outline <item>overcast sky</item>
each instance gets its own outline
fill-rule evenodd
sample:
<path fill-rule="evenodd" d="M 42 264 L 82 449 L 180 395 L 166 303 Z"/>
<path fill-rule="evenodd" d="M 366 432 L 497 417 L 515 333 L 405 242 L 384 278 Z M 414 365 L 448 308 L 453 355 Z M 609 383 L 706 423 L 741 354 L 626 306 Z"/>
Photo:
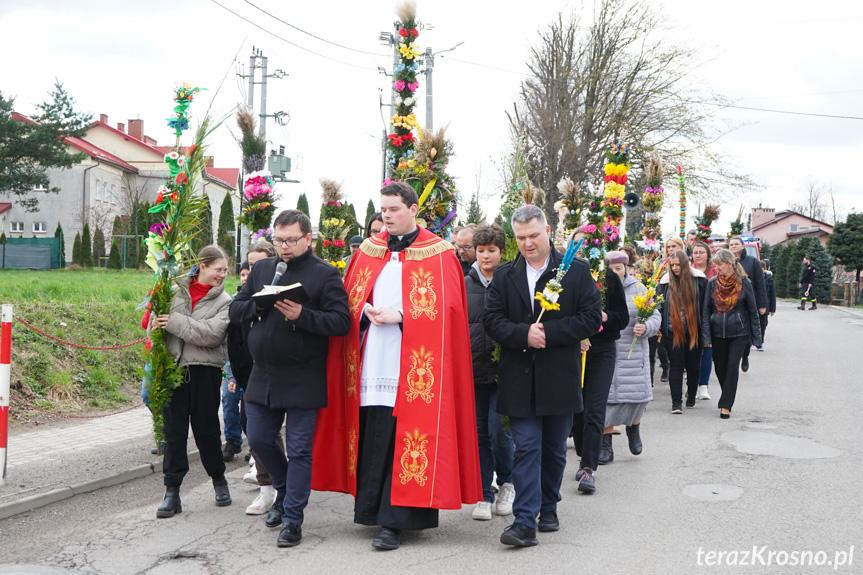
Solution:
<path fill-rule="evenodd" d="M 246 81 L 235 75 L 247 69 L 253 45 L 269 57 L 269 70 L 283 69 L 289 77 L 269 80 L 267 112 L 285 111 L 292 117 L 284 128 L 269 119 L 267 133 L 272 148 L 285 145 L 303 182 L 278 185 L 282 207 L 295 207 L 298 193 L 307 192 L 315 215 L 321 177 L 344 182 L 343 190 L 362 217 L 368 198 L 377 198 L 381 170 L 380 139 L 384 124 L 379 106 L 379 89 L 388 104 L 391 81 L 378 73 L 378 67 L 391 68 L 391 52 L 377 41 L 381 31 L 392 31 L 395 3 L 388 0 L 289 3 L 273 0 L 153 0 L 145 2 L 32 0 L 0 3 L 0 89 L 6 97 L 16 96 L 16 109 L 30 115 L 59 78 L 84 112 L 108 114 L 110 124 L 143 118 L 146 134 L 169 146 L 174 140 L 164 121 L 171 112 L 171 88 L 183 79 L 210 89 L 193 105 L 193 114 L 203 114 L 212 101 L 213 115 L 225 114 L 246 97 Z M 704 3 L 665 0 L 661 33 L 700 51 L 697 76 L 741 106 L 802 113 L 863 117 L 863 59 L 855 37 L 863 16 L 863 2 L 848 0 L 830 2 L 728 0 Z M 418 1 L 418 18 L 434 28 L 420 33 L 419 45 L 440 51 L 465 42 L 454 51 L 436 57 L 434 72 L 434 126 L 447 125 L 456 153 L 449 166 L 466 201 L 479 182 L 488 199 L 487 212 L 496 213 L 500 188 L 497 165 L 505 152 L 508 126 L 506 117 L 526 73 L 525 63 L 538 29 L 583 3 L 537 0 L 504 9 L 509 3 L 455 0 Z M 833 184 L 843 213 L 863 207 L 863 186 L 855 169 L 863 148 L 863 121 L 755 111 L 726 109 L 717 112 L 717 121 L 743 124 L 717 143 L 742 172 L 751 174 L 760 187 L 726 205 L 715 231 L 724 232 L 741 205 L 785 208 L 796 199 L 806 177 Z M 227 129 L 222 129 L 211 147 L 217 167 L 240 167 L 240 152 Z M 677 204 L 672 192 L 663 216 L 666 233 L 676 226 Z M 256 6 L 315 36 L 347 47 L 339 48 L 285 25 L 259 11 Z M 418 120 L 425 123 L 424 79 L 420 78 Z M 216 1 L 258 25 L 251 25 L 218 5 Z"/>

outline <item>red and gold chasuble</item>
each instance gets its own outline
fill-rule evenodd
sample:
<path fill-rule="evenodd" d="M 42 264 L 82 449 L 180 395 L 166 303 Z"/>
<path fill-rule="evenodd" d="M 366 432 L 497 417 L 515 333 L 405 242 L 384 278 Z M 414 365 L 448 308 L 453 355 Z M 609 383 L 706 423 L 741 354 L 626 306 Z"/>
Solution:
<path fill-rule="evenodd" d="M 403 315 L 401 357 L 391 359 L 400 362 L 399 385 L 393 413 L 397 420 L 391 499 L 393 505 L 451 510 L 482 500 L 477 438 L 472 364 L 466 306 L 464 277 L 452 245 L 422 228 L 413 244 L 401 252 Z M 387 245 L 387 232 L 366 240 L 352 259 L 347 275 L 346 287 L 352 323 L 348 336 L 330 339 L 328 362 L 328 407 L 320 411 L 314 438 L 312 488 L 316 490 L 346 492 L 355 495 L 359 436 L 360 383 L 363 354 L 360 338 L 360 319 L 366 303 L 370 303 L 375 282 L 391 255 Z"/>

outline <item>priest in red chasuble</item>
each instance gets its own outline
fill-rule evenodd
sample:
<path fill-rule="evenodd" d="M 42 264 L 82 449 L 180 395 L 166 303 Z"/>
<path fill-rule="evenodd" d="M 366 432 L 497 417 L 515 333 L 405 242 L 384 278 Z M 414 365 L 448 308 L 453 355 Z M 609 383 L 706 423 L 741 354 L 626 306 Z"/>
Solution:
<path fill-rule="evenodd" d="M 364 241 L 349 267 L 346 282 L 352 326 L 347 337 L 331 338 L 328 365 L 328 407 L 320 412 L 314 441 L 312 489 L 352 493 L 355 497 L 355 523 L 382 526 L 372 545 L 381 551 L 399 548 L 402 531 L 437 527 L 439 509 L 453 509 L 482 500 L 470 346 L 463 273 L 452 245 L 417 225 L 418 196 L 407 183 L 394 182 L 381 189 L 381 210 L 386 230 Z"/>

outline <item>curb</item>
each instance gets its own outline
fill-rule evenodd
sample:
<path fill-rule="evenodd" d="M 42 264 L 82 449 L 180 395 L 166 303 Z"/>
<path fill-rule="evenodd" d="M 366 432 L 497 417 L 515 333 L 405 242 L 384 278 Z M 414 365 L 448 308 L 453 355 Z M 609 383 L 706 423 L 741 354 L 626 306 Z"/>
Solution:
<path fill-rule="evenodd" d="M 45 493 L 29 496 L 16 501 L 0 504 L 0 520 L 24 513 L 82 494 L 117 485 L 153 474 L 162 472 L 162 459 L 155 462 L 140 465 L 124 471 L 86 482 L 54 489 Z M 198 449 L 187 453 L 189 461 L 197 460 L 201 457 Z"/>

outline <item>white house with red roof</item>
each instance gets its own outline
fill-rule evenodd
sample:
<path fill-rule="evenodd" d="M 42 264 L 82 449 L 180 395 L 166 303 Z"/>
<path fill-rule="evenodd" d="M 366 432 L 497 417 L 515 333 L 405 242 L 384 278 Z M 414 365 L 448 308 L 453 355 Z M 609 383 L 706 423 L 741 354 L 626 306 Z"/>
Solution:
<path fill-rule="evenodd" d="M 118 123 L 116 127 L 110 126 L 106 114 L 101 114 L 99 119 L 91 124 L 84 138 L 65 138 L 71 152 L 86 154 L 83 161 L 69 169 L 51 169 L 46 172 L 51 186 L 61 189 L 58 194 L 51 193 L 46 189 L 35 189 L 34 193 L 40 194 L 38 212 L 29 212 L 12 202 L 0 203 L 0 225 L 8 237 L 53 237 L 58 221 L 64 230 L 66 255 L 66 262 L 72 262 L 72 238 L 83 229 L 84 222 L 89 222 L 91 229 L 99 225 L 108 240 L 115 216 L 127 218 L 134 201 L 154 202 L 159 187 L 169 173 L 163 157 L 171 148 L 157 145 L 157 141 L 144 134 L 144 121 L 139 119 L 128 120 L 128 132 L 124 123 Z M 195 194 L 205 193 L 210 200 L 213 215 L 212 230 L 218 230 L 218 217 L 224 197 L 230 193 L 236 218 L 239 214 L 239 168 L 214 168 L 213 158 L 209 158 L 204 173 L 196 185 Z M 16 120 L 33 121 L 15 112 Z"/>

